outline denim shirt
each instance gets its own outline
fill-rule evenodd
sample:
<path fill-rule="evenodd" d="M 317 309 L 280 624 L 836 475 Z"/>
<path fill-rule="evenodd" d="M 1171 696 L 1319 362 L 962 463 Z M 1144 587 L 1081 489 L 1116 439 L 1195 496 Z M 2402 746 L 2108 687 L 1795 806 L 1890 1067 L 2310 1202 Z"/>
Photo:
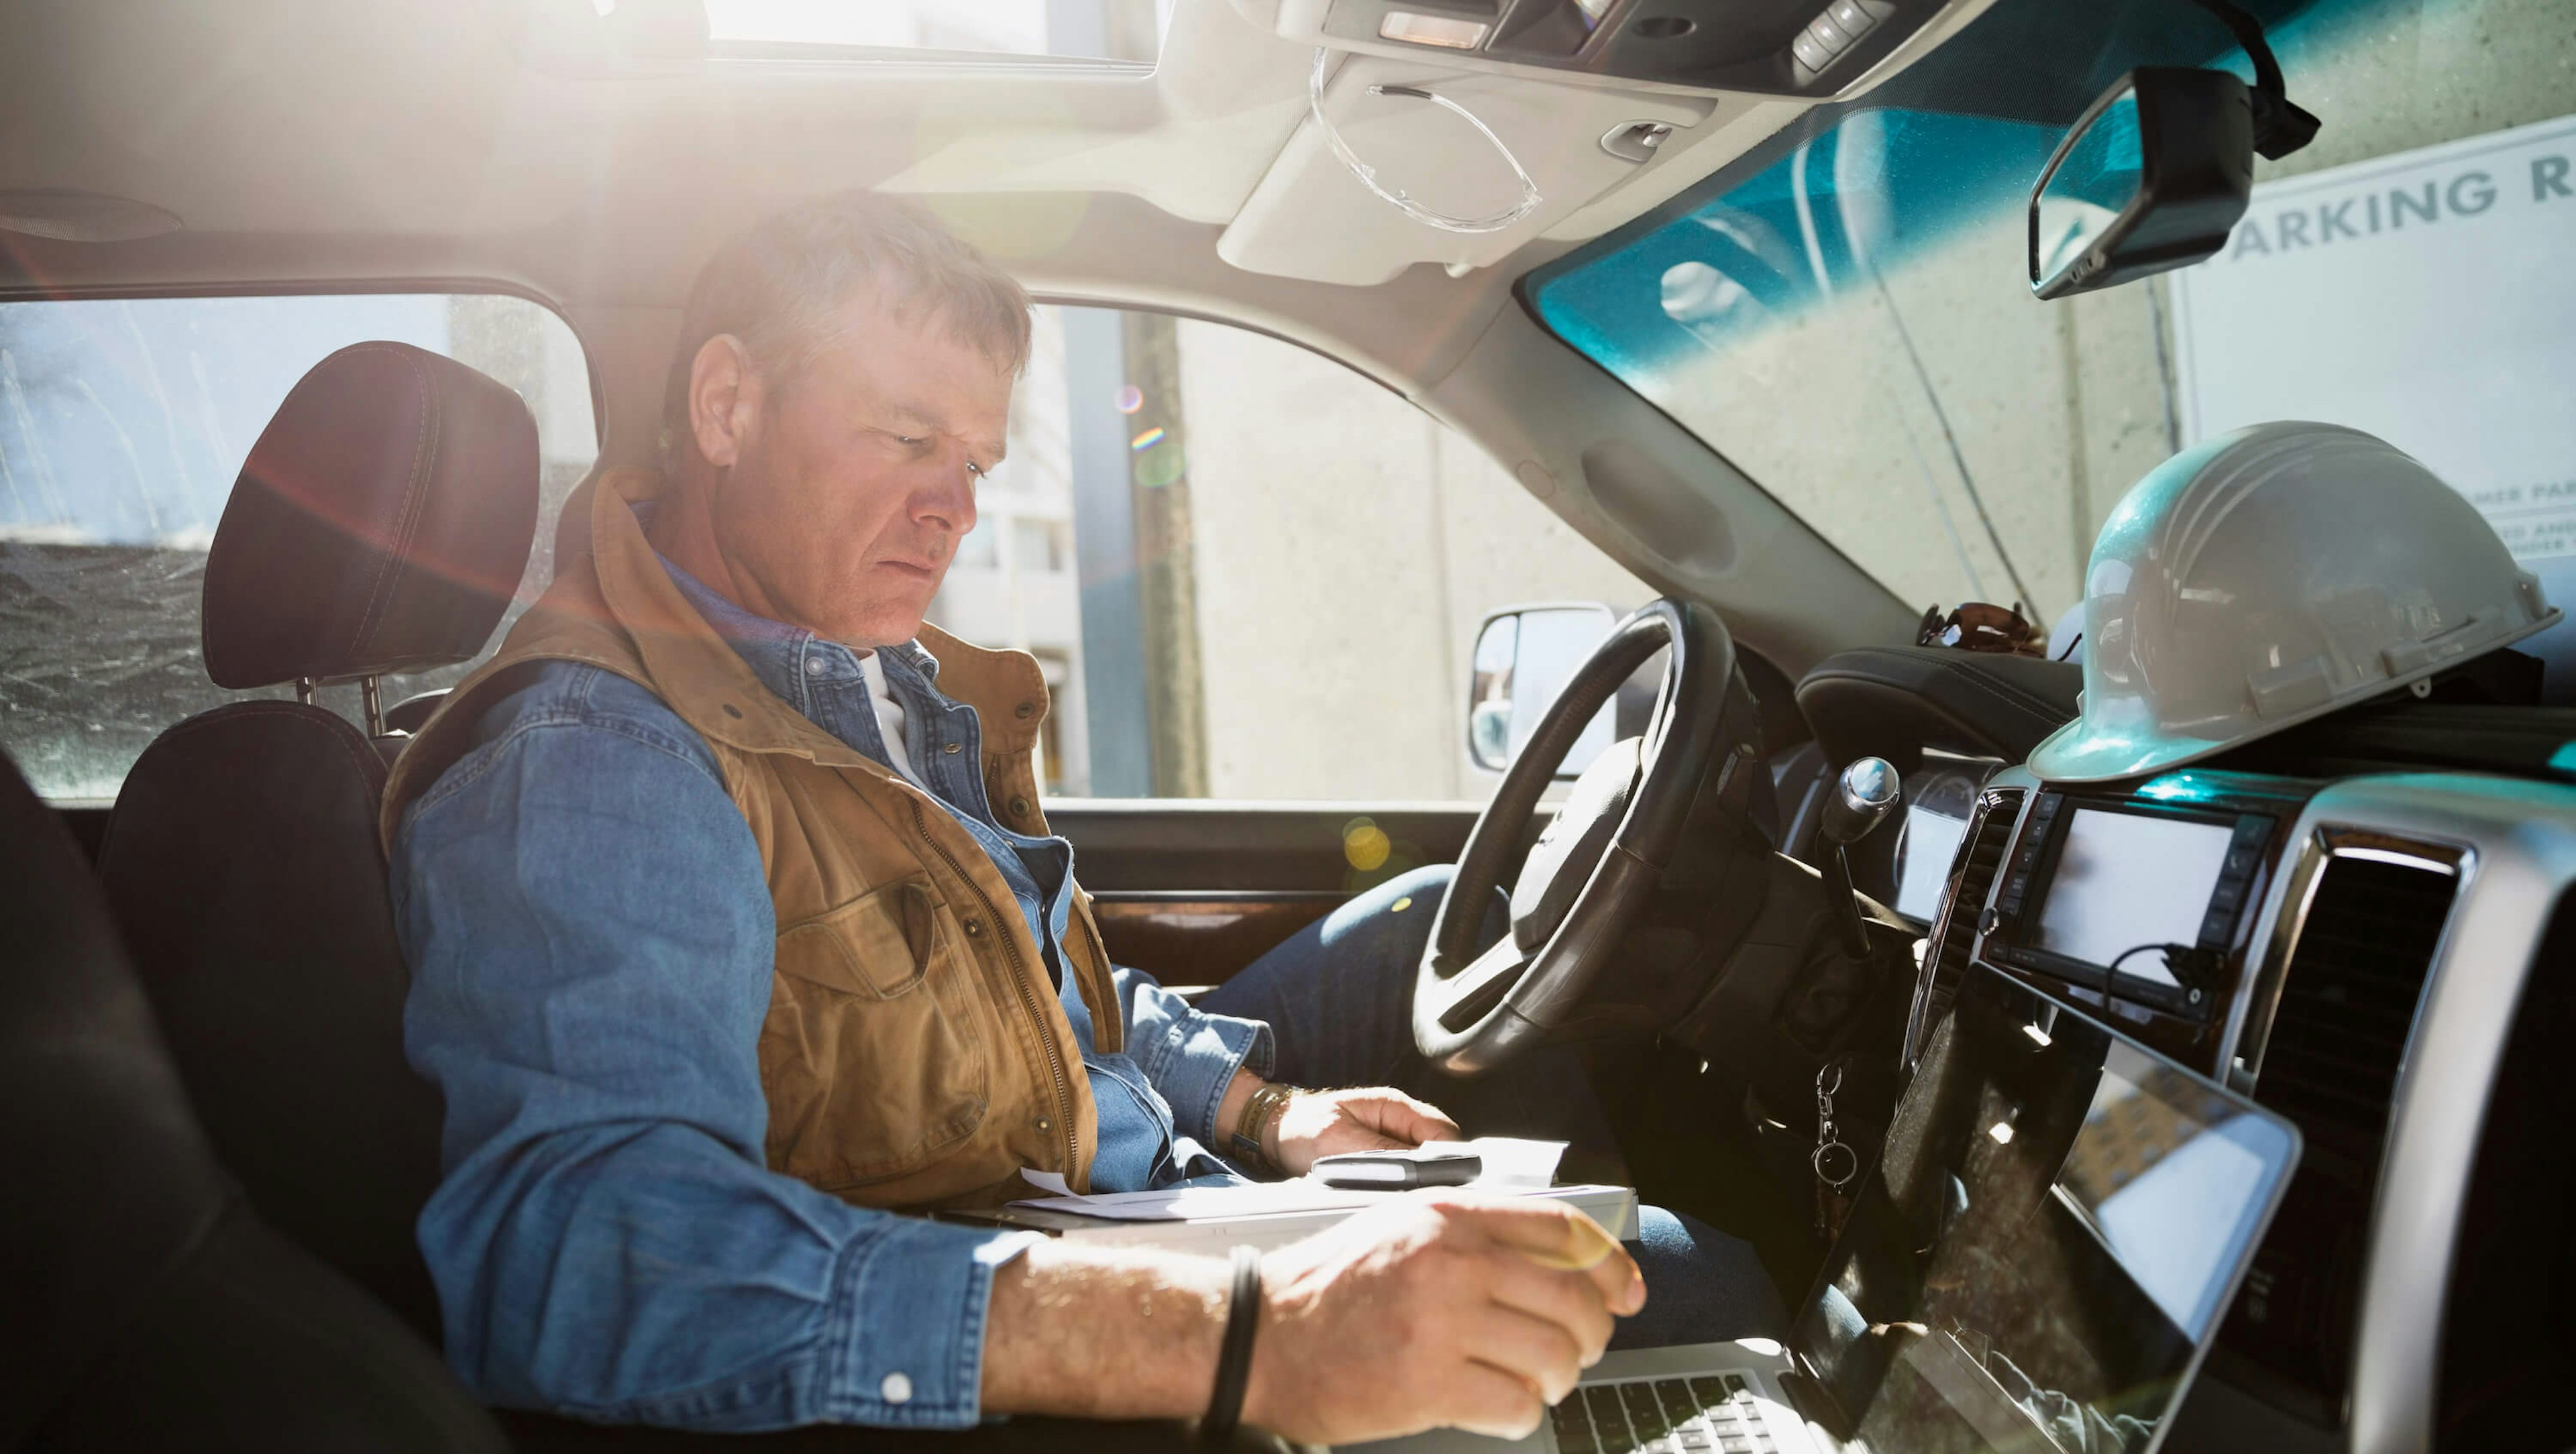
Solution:
<path fill-rule="evenodd" d="M 482 713 L 472 746 L 405 814 L 389 865 L 399 935 L 415 975 L 404 1022 L 408 1057 L 446 1096 L 442 1182 L 420 1216 L 419 1239 L 443 1303 L 448 1361 L 486 1401 L 602 1419 L 742 1432 L 826 1421 L 960 1428 L 978 1421 L 984 1325 L 993 1274 L 1032 1237 L 861 1209 L 768 1169 L 756 1043 L 769 1004 L 776 928 L 759 853 L 704 741 L 648 691 L 598 667 L 550 661 Z M 1236 1068 L 1269 1069 L 1272 1036 L 1259 1022 L 1198 1013 L 1139 971 L 1115 971 L 1128 1053 L 1097 1054 L 1088 1010 L 1060 966 L 1073 886 L 1071 845 L 1003 829 L 983 796 L 976 714 L 936 693 L 936 663 L 915 644 L 882 652 L 888 689 L 905 708 L 912 760 L 937 799 L 985 847 L 1034 926 L 1081 1048 L 1099 1116 L 1092 1188 L 1133 1191 L 1224 1171 L 1201 1147 Z M 773 692 L 857 750 L 887 760 L 856 652 L 735 608 L 674 567 L 672 578 Z"/>
<path fill-rule="evenodd" d="M 939 663 L 918 641 L 877 651 L 888 691 L 903 708 L 911 764 L 936 801 L 976 839 L 1008 884 L 1038 944 L 1082 1052 L 1099 1117 L 1090 1186 L 1100 1192 L 1158 1189 L 1203 1176 L 1231 1177 L 1229 1168 L 1202 1149 L 1197 1135 L 1215 1136 L 1215 1114 L 1234 1073 L 1257 1044 L 1263 1047 L 1255 1072 L 1267 1067 L 1269 1028 L 1255 1021 L 1201 1014 L 1139 970 L 1115 969 L 1112 976 L 1130 1031 L 1157 1073 L 1149 1075 L 1134 1055 L 1097 1053 L 1090 1010 L 1064 968 L 1063 944 L 1073 896 L 1072 845 L 1061 837 L 1024 836 L 1002 825 L 991 808 L 981 773 L 980 728 L 974 708 L 941 696 L 934 687 Z M 806 630 L 745 612 L 666 559 L 662 563 L 691 605 L 735 648 L 765 686 L 831 735 L 882 764 L 892 765 L 857 652 Z M 1177 1122 L 1175 1106 L 1189 1108 L 1188 1121 Z"/>

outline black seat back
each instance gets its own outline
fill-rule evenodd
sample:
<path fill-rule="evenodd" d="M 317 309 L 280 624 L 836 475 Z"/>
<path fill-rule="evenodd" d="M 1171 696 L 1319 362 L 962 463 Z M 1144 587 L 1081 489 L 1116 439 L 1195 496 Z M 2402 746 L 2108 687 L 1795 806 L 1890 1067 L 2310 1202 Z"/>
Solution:
<path fill-rule="evenodd" d="M 0 1028 L 0 1328 L 0 1451 L 182 1448 L 500 1450 L 501 1436 L 423 1342 L 349 1283 L 281 1240 L 249 1209 L 203 1139 L 79 848 L 5 760 L 0 766 Z"/>
<path fill-rule="evenodd" d="M 385 771 L 374 744 L 339 715 L 302 702 L 248 701 L 213 709 L 163 732 L 128 773 L 100 849 L 98 869 L 199 1121 L 259 1212 L 291 1240 L 355 1280 L 434 1338 L 438 1312 L 412 1227 L 438 1176 L 439 1097 L 404 1061 L 400 1015 L 409 980 L 395 938 L 375 819 Z M 538 461 L 533 421 L 516 394 L 465 366 L 405 345 L 369 342 L 332 354 L 296 385 L 253 450 L 226 508 L 206 565 L 202 625 L 208 674 L 228 689 L 368 677 L 469 659 L 486 643 L 523 573 L 536 518 Z"/>

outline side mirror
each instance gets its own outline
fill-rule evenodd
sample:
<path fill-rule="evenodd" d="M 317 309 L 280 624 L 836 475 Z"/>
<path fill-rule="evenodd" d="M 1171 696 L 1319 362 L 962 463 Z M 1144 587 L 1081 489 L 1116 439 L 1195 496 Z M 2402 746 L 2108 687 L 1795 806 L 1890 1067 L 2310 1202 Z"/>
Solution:
<path fill-rule="evenodd" d="M 2058 146 L 2034 187 L 2029 212 L 2029 277 L 2035 295 L 2045 300 L 2103 288 L 2204 260 L 2221 249 L 2249 203 L 2254 147 L 2254 108 L 2249 86 L 2231 74 L 2206 70 L 2141 67 L 2096 100 Z"/>
<path fill-rule="evenodd" d="M 1521 606 L 1498 611 L 1485 617 L 1474 646 L 1468 700 L 1467 735 L 1470 760 L 1480 769 L 1501 772 L 1516 758 L 1571 677 L 1622 618 L 1608 605 L 1584 603 Z M 1651 712 L 1662 659 L 1660 652 L 1617 692 L 1586 727 L 1556 773 L 1558 780 L 1572 780 L 1618 738 L 1642 732 Z"/>

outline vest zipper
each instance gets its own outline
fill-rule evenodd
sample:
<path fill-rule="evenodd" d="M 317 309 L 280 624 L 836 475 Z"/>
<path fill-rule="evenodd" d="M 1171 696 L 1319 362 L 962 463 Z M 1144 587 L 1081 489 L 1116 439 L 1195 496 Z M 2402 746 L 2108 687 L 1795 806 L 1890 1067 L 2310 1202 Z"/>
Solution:
<path fill-rule="evenodd" d="M 1009 959 L 1024 1009 L 1034 1024 L 1047 1061 L 1058 1106 L 1058 1124 L 1062 1128 L 1066 1155 L 1063 1172 L 1068 1175 L 1078 1167 L 1078 1142 L 1069 1080 L 1060 1052 L 1032 990 L 1026 967 L 1000 922 L 998 912 L 990 898 L 948 850 L 931 833 L 918 798 L 905 795 L 918 832 L 958 879 L 963 881 L 981 903 Z"/>

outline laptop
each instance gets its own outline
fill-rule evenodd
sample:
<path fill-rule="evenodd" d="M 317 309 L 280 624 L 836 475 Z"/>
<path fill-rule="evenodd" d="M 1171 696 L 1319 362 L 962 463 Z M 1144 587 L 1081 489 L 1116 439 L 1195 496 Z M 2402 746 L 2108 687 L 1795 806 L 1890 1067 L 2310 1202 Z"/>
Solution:
<path fill-rule="evenodd" d="M 2048 996 L 1978 965 L 1932 1035 L 1885 1145 L 1784 1346 L 1764 1340 L 1610 1353 L 1534 1434 L 1516 1444 L 1447 1430 L 1371 1447 L 1410 1454 L 1826 1454 L 2150 1454 L 2158 1447 L 2286 1188 L 2301 1148 L 2292 1124 Z"/>

